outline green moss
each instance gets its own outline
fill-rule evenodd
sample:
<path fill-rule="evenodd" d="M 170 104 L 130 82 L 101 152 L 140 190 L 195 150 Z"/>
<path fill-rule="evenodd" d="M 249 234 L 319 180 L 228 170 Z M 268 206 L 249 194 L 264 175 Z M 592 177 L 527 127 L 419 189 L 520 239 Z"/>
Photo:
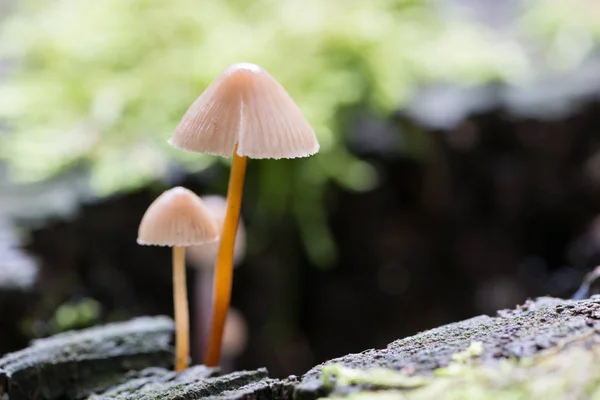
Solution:
<path fill-rule="evenodd" d="M 58 307 L 51 321 L 51 328 L 53 333 L 57 333 L 73 329 L 79 329 L 90 326 L 97 322 L 101 309 L 100 303 L 93 299 L 86 298 L 76 303 L 66 303 Z"/>
<path fill-rule="evenodd" d="M 339 386 L 346 386 L 360 384 L 380 388 L 414 388 L 422 386 L 429 382 L 428 378 L 419 376 L 413 377 L 407 375 L 396 371 L 384 368 L 374 368 L 366 370 L 351 369 L 338 364 L 322 367 L 323 379 L 327 388 L 332 388 L 334 385 Z M 335 377 L 335 381 L 331 380 Z"/>
<path fill-rule="evenodd" d="M 460 355 L 447 367 L 436 370 L 433 377 L 429 379 L 408 376 L 400 372 L 391 370 L 379 371 L 363 371 L 334 368 L 329 370 L 330 375 L 337 375 L 335 390 L 341 393 L 344 386 L 359 383 L 387 389 L 374 392 L 365 390 L 345 396 L 333 396 L 333 397 L 357 400 L 380 400 L 395 399 L 418 400 L 430 399 L 443 400 L 470 400 L 489 399 L 493 400 L 542 399 L 548 400 L 571 399 L 600 399 L 600 346 L 595 346 L 589 349 L 587 345 L 573 344 L 563 350 L 552 350 L 534 358 L 519 360 L 503 360 L 490 364 L 483 364 L 475 358 Z M 418 385 L 405 385 L 412 379 L 422 379 Z"/>

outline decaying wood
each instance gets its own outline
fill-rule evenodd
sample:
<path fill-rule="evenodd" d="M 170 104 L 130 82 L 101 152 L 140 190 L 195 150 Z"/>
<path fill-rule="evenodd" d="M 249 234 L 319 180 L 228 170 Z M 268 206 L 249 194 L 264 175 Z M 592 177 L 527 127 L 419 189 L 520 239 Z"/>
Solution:
<path fill-rule="evenodd" d="M 0 389 L 9 394 L 11 400 L 26 399 L 55 399 L 62 398 L 79 399 L 112 385 L 124 374 L 132 370 L 139 370 L 151 366 L 168 366 L 172 364 L 173 356 L 171 342 L 173 330 L 173 321 L 166 317 L 145 317 L 122 323 L 116 323 L 75 332 L 64 333 L 48 338 L 34 341 L 31 346 L 23 350 L 5 355 L 0 361 Z"/>
<path fill-rule="evenodd" d="M 220 376 L 218 370 L 201 366 L 193 367 L 179 374 L 160 367 L 173 362 L 169 343 L 172 333 L 172 321 L 165 318 L 148 318 L 71 333 L 37 341 L 29 348 L 6 356 L 0 360 L 4 388 L 8 388 L 11 398 L 52 399 L 79 399 L 91 394 L 90 400 L 167 398 L 187 400 L 203 398 L 220 399 L 312 399 L 342 392 L 323 378 L 323 369 L 333 365 L 363 370 L 380 367 L 401 371 L 408 377 L 431 377 L 433 372 L 450 364 L 458 353 L 463 353 L 478 343 L 477 361 L 482 368 L 496 368 L 499 360 L 533 358 L 543 352 L 545 360 L 563 354 L 564 349 L 577 348 L 580 355 L 593 350 L 595 358 L 600 340 L 600 295 L 590 299 L 578 301 L 545 298 L 529 301 L 513 310 L 499 311 L 496 316 L 481 316 L 433 329 L 392 343 L 384 349 L 370 350 L 328 361 L 310 370 L 300 379 L 293 377 L 283 380 L 269 378 L 266 369 L 236 372 Z M 372 383 L 358 383 L 352 386 L 352 392 L 374 389 Z M 527 366 L 518 365 L 520 377 L 527 374 Z M 431 383 L 439 378 L 427 379 Z"/>
<path fill-rule="evenodd" d="M 448 366 L 455 354 L 465 351 L 473 342 L 483 343 L 483 349 L 479 357 L 483 364 L 493 364 L 499 359 L 532 357 L 543 351 L 576 342 L 590 346 L 590 338 L 593 345 L 600 330 L 600 296 L 595 296 L 588 300 L 575 301 L 552 298 L 540 298 L 534 301 L 529 301 L 513 310 L 499 311 L 495 317 L 481 316 L 443 326 L 403 339 L 391 343 L 384 349 L 366 351 L 332 360 L 315 367 L 304 375 L 302 381 L 296 388 L 296 399 L 311 399 L 329 394 L 329 390 L 323 382 L 321 370 L 326 365 L 339 364 L 350 368 L 363 369 L 381 367 L 404 371 L 412 375 L 429 375 L 436 369 Z"/>
<path fill-rule="evenodd" d="M 117 400 L 152 399 L 168 398 L 174 400 L 198 399 L 202 398 L 225 399 L 272 398 L 274 390 L 279 387 L 279 381 L 268 378 L 267 370 L 263 368 L 252 371 L 241 371 L 219 376 L 217 369 L 209 368 L 202 366 L 194 366 L 179 374 L 163 369 L 152 368 L 135 375 L 129 381 L 108 390 L 98 395 L 91 396 L 89 400 Z"/>

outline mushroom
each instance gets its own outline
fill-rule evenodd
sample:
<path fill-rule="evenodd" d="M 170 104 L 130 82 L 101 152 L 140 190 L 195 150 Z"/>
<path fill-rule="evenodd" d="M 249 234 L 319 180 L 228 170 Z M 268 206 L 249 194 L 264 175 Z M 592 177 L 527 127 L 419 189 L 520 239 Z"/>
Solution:
<path fill-rule="evenodd" d="M 227 210 L 215 270 L 213 296 L 212 328 L 205 357 L 205 365 L 218 366 L 223 330 L 231 295 L 234 246 L 241 206 L 247 157 L 260 159 L 269 158 L 277 159 L 306 157 L 318 153 L 319 147 L 314 131 L 285 89 L 264 69 L 254 64 L 240 63 L 231 66 L 219 75 L 187 110 L 169 141 L 172 146 L 186 151 L 212 154 L 226 157 L 233 156 L 227 199 Z"/>
<path fill-rule="evenodd" d="M 142 219 L 139 227 L 137 242 L 141 245 L 172 246 L 173 261 L 174 310 L 176 325 L 176 354 L 175 371 L 182 371 L 188 366 L 190 348 L 189 331 L 189 315 L 187 293 L 185 265 L 185 247 L 213 242 L 218 239 L 218 227 L 212 215 L 199 197 L 189 190 L 182 187 L 176 187 L 164 192 L 149 206 Z"/>
<path fill-rule="evenodd" d="M 248 339 L 248 329 L 246 321 L 242 313 L 238 310 L 234 308 L 230 308 L 227 314 L 222 343 L 223 351 L 221 365 L 222 363 L 222 369 L 229 371 L 233 370 L 233 364 L 236 358 L 244 352 Z"/>
<path fill-rule="evenodd" d="M 214 267 L 218 252 L 219 240 L 196 246 L 191 246 L 187 248 L 187 252 L 191 265 L 200 270 L 208 269 L 212 271 Z M 212 215 L 219 230 L 219 237 L 221 235 L 227 209 L 227 198 L 217 195 L 207 195 L 200 197 Z M 245 230 L 244 224 L 241 217 L 238 223 L 237 233 L 234 245 L 233 265 L 237 266 L 245 256 L 245 249 L 246 245 Z"/>
<path fill-rule="evenodd" d="M 191 246 L 186 249 L 189 265 L 196 269 L 195 280 L 195 306 L 196 314 L 192 322 L 194 326 L 196 346 L 191 346 L 195 349 L 194 358 L 201 359 L 203 354 L 209 332 L 209 326 L 211 314 L 211 307 L 213 271 L 218 251 L 219 241 L 196 246 Z M 209 195 L 200 197 L 211 213 L 219 229 L 222 229 L 227 207 L 226 198 L 218 195 Z M 244 257 L 246 244 L 244 224 L 240 217 L 234 248 L 234 256 L 233 260 L 234 266 L 238 265 Z M 228 350 L 227 335 L 227 323 L 226 321 L 223 343 L 224 358 Z M 230 315 L 233 309 L 229 309 Z"/>

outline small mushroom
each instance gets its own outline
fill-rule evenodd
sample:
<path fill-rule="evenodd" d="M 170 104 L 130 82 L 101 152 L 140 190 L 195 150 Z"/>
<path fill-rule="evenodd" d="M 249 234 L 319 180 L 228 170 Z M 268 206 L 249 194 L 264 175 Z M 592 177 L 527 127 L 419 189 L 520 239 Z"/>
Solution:
<path fill-rule="evenodd" d="M 210 212 L 199 197 L 189 190 L 182 187 L 176 187 L 161 194 L 149 207 L 143 217 L 139 226 L 137 242 L 141 245 L 172 246 L 173 256 L 174 309 L 176 324 L 176 354 L 175 371 L 182 371 L 188 366 L 190 348 L 189 329 L 189 314 L 186 281 L 185 262 L 185 247 L 218 241 L 218 227 Z"/>
<path fill-rule="evenodd" d="M 233 370 L 233 364 L 236 358 L 244 352 L 248 339 L 248 329 L 246 320 L 241 312 L 234 308 L 230 308 L 227 315 L 226 320 L 223 337 L 222 365 L 224 370 Z"/>
<path fill-rule="evenodd" d="M 233 157 L 227 197 L 227 211 L 215 269 L 213 297 L 212 328 L 204 362 L 209 366 L 216 366 L 219 362 L 224 325 L 231 297 L 234 246 L 241 206 L 247 157 L 262 159 L 269 158 L 273 159 L 307 157 L 318 152 L 319 145 L 312 128 L 285 89 L 264 69 L 254 64 L 240 63 L 229 67 L 216 78 L 185 113 L 169 141 L 172 146 L 187 151 L 212 154 L 228 157 Z"/>
<path fill-rule="evenodd" d="M 194 358 L 202 359 L 209 332 L 209 328 L 211 313 L 212 285 L 215 263 L 217 256 L 219 241 L 196 246 L 191 246 L 186 249 L 189 265 L 196 269 L 195 280 L 195 309 L 196 314 L 193 319 L 196 346 L 192 346 L 195 350 Z M 209 195 L 200 197 L 211 213 L 219 229 L 222 229 L 227 207 L 226 198 L 218 195 Z M 234 266 L 238 265 L 244 257 L 246 244 L 245 229 L 242 219 L 240 217 L 234 249 Z M 223 351 L 227 353 L 227 323 L 226 321 L 223 343 Z"/>
<path fill-rule="evenodd" d="M 211 271 L 214 268 L 219 246 L 219 240 L 212 242 L 197 246 L 191 246 L 187 248 L 187 254 L 191 265 L 200 270 L 207 269 Z M 208 195 L 200 197 L 208 209 L 215 220 L 221 237 L 227 208 L 227 201 L 225 197 L 217 195 Z M 237 266 L 245 256 L 246 241 L 244 224 L 241 217 L 238 223 L 237 233 L 234 246 L 234 255 L 233 260 L 234 266 Z"/>

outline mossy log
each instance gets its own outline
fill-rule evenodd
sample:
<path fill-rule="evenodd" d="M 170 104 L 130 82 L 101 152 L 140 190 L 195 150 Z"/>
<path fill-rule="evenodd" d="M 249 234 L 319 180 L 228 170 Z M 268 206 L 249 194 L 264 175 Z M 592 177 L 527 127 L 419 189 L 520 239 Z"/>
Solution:
<path fill-rule="evenodd" d="M 64 399 L 79 399 L 90 395 L 89 400 L 170 398 L 175 399 L 310 399 L 346 396 L 358 398 L 456 399 L 503 398 L 585 399 L 600 394 L 600 295 L 579 301 L 545 298 L 529 301 L 513 310 L 499 311 L 495 317 L 481 316 L 433 329 L 392 343 L 384 349 L 366 351 L 331 360 L 310 370 L 300 379 L 293 377 L 283 380 L 269 378 L 266 370 L 242 371 L 219 376 L 218 370 L 200 366 L 193 367 L 179 374 L 160 367 L 173 362 L 169 341 L 172 334 L 172 323 L 169 319 L 151 318 L 62 335 L 38 341 L 29 348 L 0 359 L 4 387 L 8 389 L 11 398 Z"/>
<path fill-rule="evenodd" d="M 145 317 L 122 323 L 116 323 L 75 332 L 68 332 L 44 339 L 35 340 L 30 347 L 7 355 L 0 359 L 0 392 L 8 393 L 11 400 L 26 399 L 56 399 L 61 398 L 80 399 L 112 385 L 127 372 L 133 370 L 140 370 L 150 366 L 170 366 L 173 362 L 173 350 L 171 344 L 173 329 L 173 321 L 166 317 Z"/>
<path fill-rule="evenodd" d="M 534 301 L 529 301 L 513 310 L 499 311 L 495 317 L 481 316 L 437 328 L 391 343 L 384 349 L 370 350 L 328 361 L 312 369 L 304 375 L 301 382 L 295 389 L 295 399 L 300 400 L 335 395 L 343 395 L 382 388 L 371 374 L 399 372 L 390 380 L 398 382 L 396 389 L 403 389 L 403 397 L 416 390 L 416 394 L 423 393 L 423 386 L 434 385 L 440 375 L 447 375 L 448 369 L 462 368 L 464 359 L 474 358 L 477 362 L 469 367 L 471 372 L 484 371 L 514 385 L 510 390 L 523 389 L 523 381 L 534 386 L 536 378 L 560 382 L 562 389 L 600 383 L 600 367 L 589 370 L 588 383 L 565 375 L 566 369 L 550 368 L 543 374 L 534 374 L 529 368 L 541 367 L 532 360 L 542 360 L 554 359 L 567 350 L 577 352 L 576 348 L 593 357 L 588 360 L 589 367 L 593 366 L 596 357 L 600 363 L 600 296 L 593 296 L 590 300 L 575 301 L 552 298 L 540 298 Z M 471 399 L 463 392 L 452 393 L 452 387 L 456 390 L 473 390 L 477 383 L 459 376 L 459 380 L 463 386 L 455 387 L 444 382 L 450 388 L 416 398 L 452 398 Z M 488 394 L 494 389 L 493 385 L 486 388 L 477 387 Z M 385 393 L 379 392 L 375 397 L 361 393 L 360 398 L 379 397 Z M 515 398 L 533 398 L 526 391 Z M 471 355 L 470 346 L 478 344 L 478 350 Z M 532 363 L 520 364 L 521 360 L 528 360 Z M 389 398 L 398 398 L 398 393 L 392 394 Z M 555 398 L 567 395 L 561 392 Z M 561 397 L 575 399 L 588 397 Z M 337 380 L 346 382 L 338 386 Z M 538 384 L 548 387 L 547 382 Z M 389 388 L 395 385 L 381 385 Z M 517 371 L 518 377 L 511 375 Z"/>
<path fill-rule="evenodd" d="M 158 399 L 167 398 L 172 400 L 203 399 L 270 399 L 274 397 L 281 398 L 283 383 L 278 380 L 268 378 L 267 370 L 263 368 L 252 371 L 241 371 L 219 376 L 217 369 L 208 368 L 204 366 L 196 366 L 188 369 L 180 374 L 162 369 L 152 368 L 133 375 L 131 379 L 100 394 L 91 396 L 88 400 L 125 400 Z M 290 399 L 292 394 L 291 390 L 287 394 Z M 290 385 L 288 389 L 294 389 Z"/>

